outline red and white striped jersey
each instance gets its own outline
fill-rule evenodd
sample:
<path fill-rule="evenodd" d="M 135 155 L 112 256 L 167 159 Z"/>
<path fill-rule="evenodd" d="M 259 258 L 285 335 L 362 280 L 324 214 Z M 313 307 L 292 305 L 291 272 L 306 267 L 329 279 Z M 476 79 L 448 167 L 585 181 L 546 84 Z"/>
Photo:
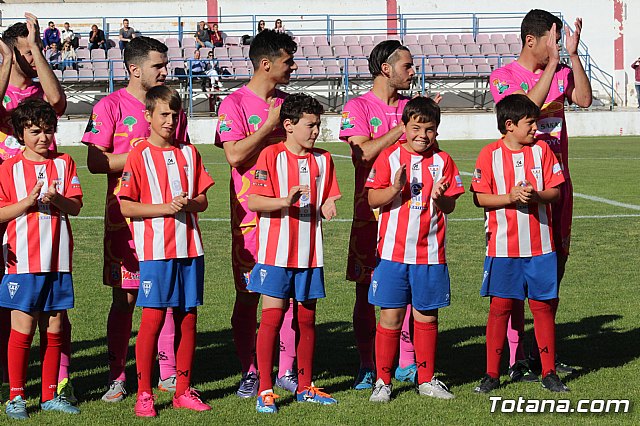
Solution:
<path fill-rule="evenodd" d="M 333 162 L 329 152 L 314 147 L 307 155 L 297 156 L 288 151 L 283 142 L 264 148 L 258 159 L 251 193 L 268 197 L 286 197 L 293 186 L 309 185 L 311 195 L 302 197 L 291 207 L 268 213 L 258 212 L 258 263 L 289 268 L 323 267 L 323 247 L 321 207 L 328 198 L 340 195 Z"/>
<path fill-rule="evenodd" d="M 478 157 L 471 186 L 472 192 L 501 195 L 508 194 L 514 186 L 523 181 L 530 182 L 537 192 L 557 186 L 564 182 L 563 171 L 550 147 L 546 143 L 539 141 L 532 145 L 524 146 L 519 151 L 513 151 L 506 147 L 502 139 L 483 147 Z M 496 257 L 530 257 L 549 253 L 555 251 L 552 235 L 551 204 L 514 204 L 498 209 L 485 209 L 485 225 L 487 245 L 487 256 Z"/>
<path fill-rule="evenodd" d="M 146 139 L 131 150 L 127 158 L 121 181 L 120 196 L 143 204 L 159 204 L 170 203 L 174 197 L 184 192 L 190 200 L 205 192 L 215 183 L 204 167 L 199 153 L 193 145 L 185 144 L 164 148 L 154 146 Z M 193 258 L 204 254 L 201 235 L 198 224 L 197 214 L 183 211 L 173 215 L 151 218 L 131 218 L 130 225 L 139 261 L 158 260 L 181 258 Z"/>
<path fill-rule="evenodd" d="M 60 272 L 72 272 L 73 239 L 70 224 L 67 215 L 51 204 L 39 201 L 22 215 L 8 222 L 6 231 L 3 238 L 3 251 L 5 262 L 5 272 L 9 274 Z M 58 193 L 68 198 L 82 199 L 82 191 L 74 162 L 68 154 L 50 152 L 47 161 L 37 162 L 26 159 L 22 151 L 15 156 L 4 161 L 0 167 L 0 208 L 16 203 L 25 198 L 39 181 L 43 182 L 40 198 L 46 193 L 50 185 L 55 184 Z"/>
<path fill-rule="evenodd" d="M 445 196 L 456 197 L 465 191 L 456 165 L 447 153 L 437 150 L 429 150 L 421 154 L 409 152 L 403 144 L 390 146 L 378 156 L 365 186 L 374 189 L 382 189 L 393 185 L 396 172 L 404 163 L 406 166 L 407 182 L 401 192 L 392 202 L 382 207 L 378 227 L 378 255 L 381 259 L 408 264 L 446 264 L 445 250 L 446 215 L 436 207 L 431 195 L 434 184 L 444 177 L 449 184 L 449 188 L 445 192 Z"/>

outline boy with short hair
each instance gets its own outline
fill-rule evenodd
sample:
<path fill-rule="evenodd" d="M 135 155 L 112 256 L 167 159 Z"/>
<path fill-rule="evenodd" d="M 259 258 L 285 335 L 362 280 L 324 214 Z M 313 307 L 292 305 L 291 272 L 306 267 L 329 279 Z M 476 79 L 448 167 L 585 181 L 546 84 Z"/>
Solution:
<path fill-rule="evenodd" d="M 69 402 L 65 396 L 57 393 L 58 375 L 63 337 L 63 314 L 74 305 L 72 274 L 73 239 L 67 215 L 77 216 L 82 206 L 82 193 L 74 161 L 67 155 L 50 150 L 57 124 L 56 112 L 53 107 L 41 99 L 29 98 L 18 105 L 11 115 L 15 136 L 25 149 L 4 162 L 0 166 L 0 222 L 8 222 L 3 241 L 4 248 L 5 272 L 0 289 L 0 306 L 11 310 L 11 330 L 8 347 L 10 398 L 5 411 L 10 419 L 28 419 L 24 390 L 30 349 L 36 326 L 40 326 L 40 340 L 42 359 L 42 386 L 41 409 L 76 414 L 81 412 Z"/>
<path fill-rule="evenodd" d="M 485 208 L 485 221 L 487 249 L 481 295 L 491 297 L 486 336 L 487 369 L 484 377 L 474 392 L 487 393 L 500 386 L 499 371 L 500 358 L 507 333 L 507 323 L 516 303 L 528 298 L 534 321 L 534 330 L 540 351 L 543 377 L 542 386 L 554 392 L 567 392 L 567 388 L 558 377 L 555 370 L 555 306 L 558 296 L 557 260 L 552 230 L 551 204 L 560 196 L 559 186 L 564 182 L 563 171 L 549 145 L 535 138 L 540 110 L 526 95 L 514 94 L 506 97 L 496 105 L 498 128 L 503 135 L 501 139 L 484 147 L 478 157 L 471 186 L 476 206 Z"/>
<path fill-rule="evenodd" d="M 177 373 L 176 392 L 173 399 L 173 408 L 185 408 L 197 411 L 206 411 L 212 408 L 200 400 L 196 391 L 190 386 L 196 335 L 197 306 L 202 305 L 204 281 L 204 255 L 197 215 L 208 207 L 206 192 L 214 183 L 204 166 L 196 147 L 176 140 L 176 132 L 182 107 L 179 93 L 165 86 L 156 86 L 148 91 L 145 100 L 145 117 L 151 128 L 151 134 L 132 149 L 127 158 L 122 177 L 121 208 L 123 216 L 131 218 L 130 224 L 140 265 L 141 291 L 138 292 L 137 305 L 143 307 L 141 324 L 136 343 L 136 362 L 138 373 L 138 396 L 135 408 L 136 415 L 142 417 L 156 417 L 151 380 L 156 347 L 168 307 L 172 308 L 176 331 L 176 365 Z"/>
<path fill-rule="evenodd" d="M 298 328 L 298 341 L 296 349 L 298 364 L 298 386 L 296 390 L 296 401 L 317 403 L 325 405 L 338 403 L 330 395 L 315 387 L 311 381 L 315 340 L 315 322 L 316 300 L 324 296 L 322 218 L 329 220 L 337 215 L 335 201 L 341 197 L 332 160 L 329 152 L 313 147 L 319 134 L 320 120 L 323 109 L 317 100 L 305 94 L 297 94 L 288 96 L 280 108 L 280 122 L 286 133 L 286 140 L 263 149 L 257 161 L 254 181 L 248 200 L 248 208 L 258 213 L 258 229 L 257 262 L 251 274 L 248 290 L 262 294 L 262 317 L 257 339 L 257 356 L 260 385 L 256 408 L 258 412 L 277 413 L 271 375 L 278 334 L 291 297 L 297 301 L 294 307 Z"/>
<path fill-rule="evenodd" d="M 419 97 L 408 102 L 403 111 L 402 120 L 406 141 L 389 147 L 378 156 L 366 183 L 369 206 L 381 209 L 378 233 L 378 264 L 374 271 L 369 292 L 369 303 L 381 308 L 375 343 L 377 378 L 369 401 L 376 402 L 389 402 L 392 390 L 391 377 L 407 305 L 411 305 L 413 310 L 414 340 L 417 368 L 418 394 L 444 399 L 454 398 L 445 385 L 433 376 L 436 350 L 438 309 L 450 305 L 450 285 L 445 253 L 446 215 L 455 209 L 456 200 L 464 191 L 457 167 L 449 155 L 438 149 L 436 144 L 437 130 L 440 120 L 440 109 L 435 101 L 429 98 Z"/>

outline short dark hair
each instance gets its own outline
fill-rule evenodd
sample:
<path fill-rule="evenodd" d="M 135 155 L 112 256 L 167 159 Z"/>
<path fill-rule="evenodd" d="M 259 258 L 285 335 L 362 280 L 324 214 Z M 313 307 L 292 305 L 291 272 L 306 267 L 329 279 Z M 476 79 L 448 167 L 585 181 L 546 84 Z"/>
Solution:
<path fill-rule="evenodd" d="M 554 23 L 556 24 L 556 31 L 561 31 L 563 24 L 559 18 L 547 11 L 539 9 L 531 9 L 525 16 L 521 24 L 521 39 L 524 46 L 527 35 L 531 35 L 537 38 L 542 37 L 545 32 L 549 31 Z"/>
<path fill-rule="evenodd" d="M 52 21 L 50 21 L 49 20 L 48 25 L 54 24 L 54 25 L 56 24 Z"/>
<path fill-rule="evenodd" d="M 522 119 L 527 117 L 537 119 L 540 114 L 540 108 L 524 94 L 510 94 L 496 104 L 496 112 L 498 128 L 501 134 L 505 135 L 507 133 L 505 121 L 510 120 L 516 124 Z"/>
<path fill-rule="evenodd" d="M 177 91 L 166 86 L 162 85 L 160 86 L 156 86 L 147 91 L 145 98 L 145 109 L 152 114 L 159 102 L 164 102 L 168 104 L 172 111 L 182 111 L 182 102 L 180 96 Z"/>
<path fill-rule="evenodd" d="M 368 59 L 368 65 L 370 73 L 374 78 L 381 74 L 382 70 L 381 69 L 383 63 L 387 63 L 391 64 L 395 63 L 394 53 L 399 50 L 404 50 L 409 52 L 409 49 L 401 44 L 399 40 L 387 40 L 382 42 L 381 42 L 373 48 Z"/>
<path fill-rule="evenodd" d="M 420 123 L 435 122 L 437 127 L 440 123 L 441 119 L 441 111 L 439 106 L 433 99 L 426 97 L 417 97 L 410 100 L 406 105 L 403 111 L 402 118 L 402 122 L 406 125 L 412 119 Z"/>
<path fill-rule="evenodd" d="M 281 56 L 283 50 L 292 56 L 297 50 L 297 44 L 289 34 L 276 32 L 276 31 L 265 29 L 254 37 L 251 43 L 249 51 L 249 57 L 255 69 L 259 68 L 261 59 L 266 58 L 271 61 L 275 60 Z"/>
<path fill-rule="evenodd" d="M 155 51 L 161 53 L 168 53 L 168 47 L 163 43 L 153 38 L 145 36 L 134 37 L 130 42 L 127 42 L 124 52 L 124 63 L 128 71 L 130 64 L 141 65 L 148 57 L 150 52 Z"/>
<path fill-rule="evenodd" d="M 14 135 L 18 140 L 20 144 L 24 145 L 24 129 L 33 125 L 43 129 L 57 131 L 57 116 L 55 111 L 51 105 L 42 99 L 32 97 L 24 100 L 11 112 L 11 121 L 14 131 Z"/>
<path fill-rule="evenodd" d="M 288 118 L 294 125 L 298 123 L 305 113 L 319 116 L 324 113 L 324 109 L 320 103 L 314 98 L 309 95 L 302 93 L 296 93 L 288 96 L 283 103 L 280 110 L 280 121 L 281 125 Z"/>
<path fill-rule="evenodd" d="M 3 33 L 2 37 L 2 41 L 10 47 L 13 48 L 16 46 L 18 38 L 27 38 L 29 33 L 28 28 L 25 22 L 19 22 L 12 25 L 6 29 Z"/>

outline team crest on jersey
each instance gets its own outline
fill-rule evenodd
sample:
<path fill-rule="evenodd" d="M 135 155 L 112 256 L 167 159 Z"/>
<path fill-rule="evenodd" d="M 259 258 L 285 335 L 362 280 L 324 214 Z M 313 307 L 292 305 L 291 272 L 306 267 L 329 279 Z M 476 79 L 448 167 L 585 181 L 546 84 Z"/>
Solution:
<path fill-rule="evenodd" d="M 343 111 L 341 117 L 341 123 L 340 130 L 345 130 L 350 129 L 354 127 L 353 120 L 354 122 L 356 118 L 348 116 L 351 114 L 347 111 Z"/>
<path fill-rule="evenodd" d="M 559 78 L 558 83 L 558 89 L 560 93 L 564 93 L 564 80 L 560 80 Z"/>
<path fill-rule="evenodd" d="M 7 286 L 11 299 L 13 299 L 20 286 L 17 282 L 9 282 Z"/>
<path fill-rule="evenodd" d="M 499 94 L 502 94 L 510 87 L 506 82 L 502 82 L 498 79 L 494 79 L 492 82 L 492 83 L 496 88 L 497 89 Z"/>
<path fill-rule="evenodd" d="M 428 167 L 433 179 L 436 180 L 437 177 L 441 166 L 433 164 L 431 165 L 428 166 Z"/>
<path fill-rule="evenodd" d="M 146 280 L 142 282 L 142 286 L 145 297 L 148 297 L 150 293 L 152 286 L 152 281 L 148 280 Z"/>
<path fill-rule="evenodd" d="M 124 172 L 123 172 L 121 180 L 122 182 L 126 182 L 130 181 L 131 177 L 131 173 L 127 171 L 126 171 Z"/>
<path fill-rule="evenodd" d="M 128 116 L 126 117 L 125 117 L 122 123 L 124 125 L 128 127 L 129 132 L 133 132 L 133 126 L 138 123 L 136 118 L 132 116 Z"/>
<path fill-rule="evenodd" d="M 558 175 L 562 173 L 562 168 L 561 164 L 557 163 L 553 166 L 552 172 L 554 175 Z"/>
<path fill-rule="evenodd" d="M 377 290 L 378 284 L 379 283 L 375 280 L 371 283 L 372 287 L 372 291 L 374 296 L 375 296 Z"/>
<path fill-rule="evenodd" d="M 79 176 L 73 176 L 71 181 L 71 185 L 74 186 L 79 187 L 80 185 L 80 181 L 78 177 Z"/>
<path fill-rule="evenodd" d="M 232 130 L 231 124 L 233 123 L 233 120 L 228 120 L 226 114 L 221 114 L 219 117 L 219 131 L 220 133 L 229 132 Z"/>
<path fill-rule="evenodd" d="M 458 175 L 457 174 L 454 178 L 456 182 L 456 186 L 459 187 L 463 187 L 463 185 L 461 177 Z"/>
<path fill-rule="evenodd" d="M 260 269 L 259 273 L 260 275 L 260 284 L 263 285 L 265 278 L 266 280 L 267 274 L 267 270 L 263 269 Z"/>
<path fill-rule="evenodd" d="M 87 125 L 85 129 L 85 133 L 92 132 L 90 133 L 96 134 L 100 133 L 100 131 L 97 127 L 103 125 L 101 124 L 103 123 L 95 121 L 98 119 L 98 115 L 94 113 L 92 113 Z"/>
<path fill-rule="evenodd" d="M 531 169 L 531 172 L 536 179 L 537 180 L 541 180 L 542 176 L 542 169 L 539 167 L 535 167 Z"/>
<path fill-rule="evenodd" d="M 374 168 L 372 168 L 368 176 L 367 181 L 371 183 L 373 183 L 375 179 L 376 173 L 376 169 Z"/>

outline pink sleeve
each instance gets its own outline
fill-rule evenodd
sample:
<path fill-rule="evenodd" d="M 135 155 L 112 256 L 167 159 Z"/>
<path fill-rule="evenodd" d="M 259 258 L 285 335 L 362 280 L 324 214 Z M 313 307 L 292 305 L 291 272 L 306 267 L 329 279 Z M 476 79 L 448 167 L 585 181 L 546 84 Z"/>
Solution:
<path fill-rule="evenodd" d="M 383 151 L 378 157 L 375 162 L 367 179 L 365 187 L 367 188 L 378 189 L 389 187 L 391 184 L 390 177 L 391 173 L 390 166 L 388 159 L 388 155 Z"/>
<path fill-rule="evenodd" d="M 539 143 L 543 148 L 543 170 L 544 188 L 546 189 L 555 187 L 561 184 L 565 181 L 561 165 L 558 163 L 557 158 L 547 143 Z"/>
<path fill-rule="evenodd" d="M 492 175 L 493 177 L 490 154 L 490 150 L 485 148 L 479 154 L 473 174 L 470 190 L 477 193 L 485 193 L 489 194 L 493 193 L 492 186 Z"/>
<path fill-rule="evenodd" d="M 371 131 L 369 127 L 367 114 L 363 107 L 362 107 L 364 103 L 356 99 L 355 99 L 346 103 L 346 104 L 342 111 L 341 123 L 339 137 L 343 141 L 347 142 L 349 137 L 354 136 L 362 136 L 371 137 Z"/>
<path fill-rule="evenodd" d="M 83 194 L 79 179 L 78 177 L 76 165 L 74 161 L 71 157 L 68 157 L 68 163 L 69 165 L 66 177 L 67 181 L 65 184 L 65 192 L 63 195 L 68 198 L 77 198 L 82 199 Z"/>
<path fill-rule="evenodd" d="M 213 180 L 204 166 L 201 155 L 195 147 L 192 149 L 194 149 L 196 156 L 196 167 L 195 174 L 196 172 L 195 180 L 197 189 L 195 190 L 197 195 L 205 193 L 209 188 L 215 184 L 214 180 Z"/>
<path fill-rule="evenodd" d="M 113 140 L 116 124 L 111 103 L 106 101 L 106 97 L 95 105 L 81 141 L 86 144 L 90 144 L 103 147 L 110 151 L 113 149 Z"/>
<path fill-rule="evenodd" d="M 451 157 L 447 156 L 447 160 L 444 166 L 443 175 L 446 179 L 446 181 L 449 185 L 448 189 L 445 191 L 444 195 L 450 197 L 459 195 L 464 193 L 464 187 L 457 166 Z"/>
<path fill-rule="evenodd" d="M 271 166 L 272 166 L 272 150 L 263 150 L 259 156 L 256 165 L 254 179 L 249 193 L 270 197 L 276 197 L 273 185 Z"/>
<path fill-rule="evenodd" d="M 220 145 L 226 142 L 233 141 L 238 141 L 247 137 L 245 130 L 243 127 L 243 116 L 240 105 L 236 103 L 234 98 L 228 97 L 221 104 L 219 109 L 217 129 L 216 130 L 216 143 Z"/>
<path fill-rule="evenodd" d="M 517 81 L 513 77 L 512 73 L 504 67 L 502 67 L 493 71 L 490 76 L 490 88 L 494 103 L 497 103 L 505 97 L 518 91 L 522 91 L 522 89 Z"/>
<path fill-rule="evenodd" d="M 179 116 L 176 133 L 175 136 L 175 140 L 179 143 L 186 144 L 190 143 L 188 132 L 188 122 L 186 114 L 183 109 Z"/>
<path fill-rule="evenodd" d="M 139 160 L 141 158 L 137 150 L 133 149 L 127 157 L 126 163 L 122 174 L 121 183 L 121 188 L 119 193 L 119 197 L 129 199 L 138 202 L 140 201 L 140 182 L 142 178 L 140 171 Z"/>

